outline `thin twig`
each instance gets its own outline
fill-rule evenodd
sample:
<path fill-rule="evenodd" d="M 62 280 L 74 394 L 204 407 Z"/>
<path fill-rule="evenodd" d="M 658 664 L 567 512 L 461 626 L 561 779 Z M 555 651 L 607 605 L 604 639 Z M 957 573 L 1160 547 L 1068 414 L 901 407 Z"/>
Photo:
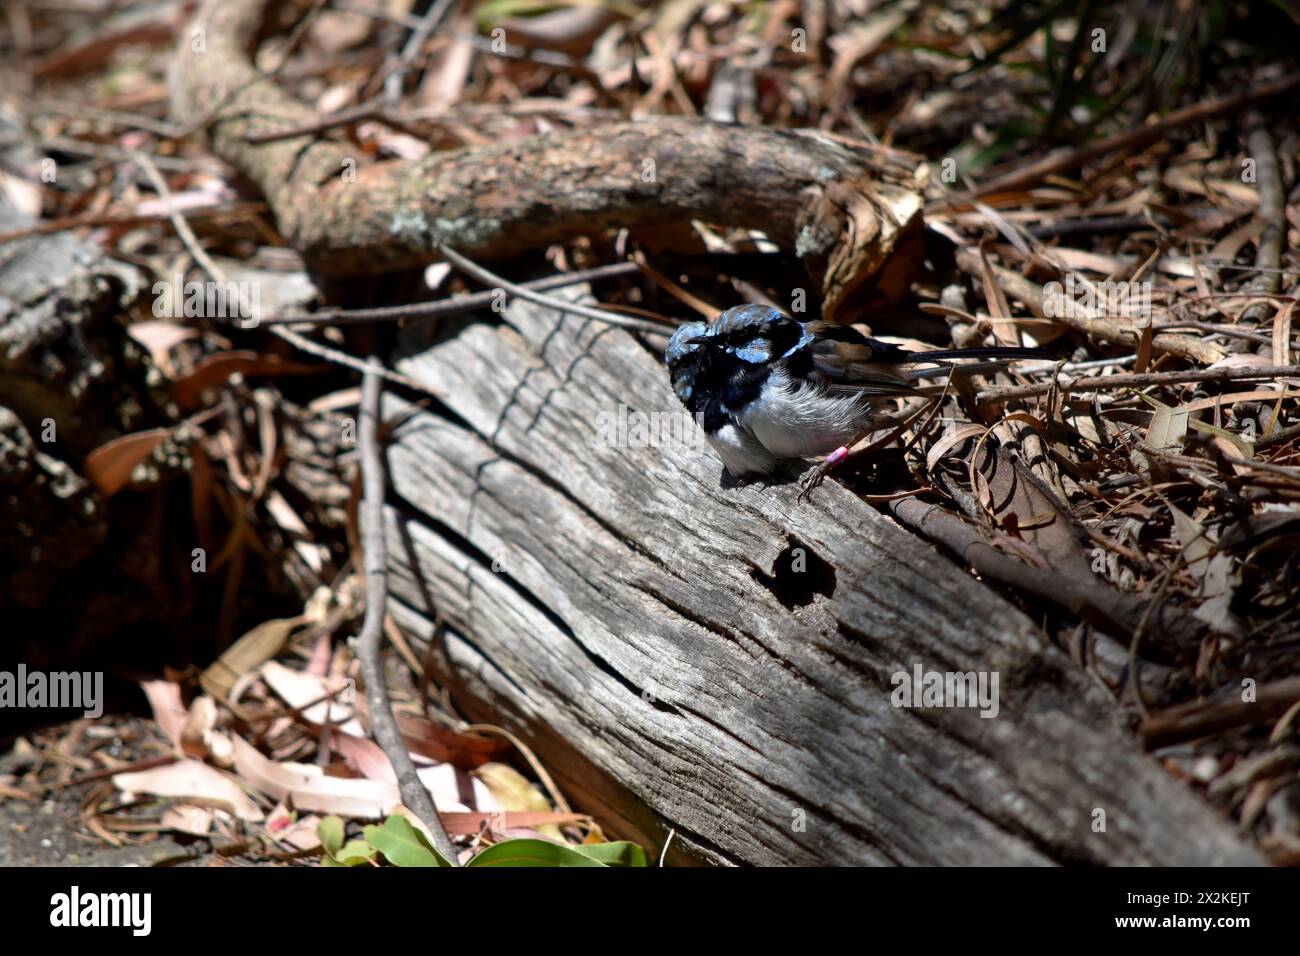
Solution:
<path fill-rule="evenodd" d="M 1300 365 L 1261 367 L 1233 367 L 1154 373 L 1120 373 L 1112 375 L 1083 377 L 1070 382 L 1036 383 L 1027 385 L 995 387 L 984 389 L 977 393 L 975 399 L 978 404 L 1034 397 L 1047 394 L 1054 386 L 1064 392 L 1075 392 L 1125 387 L 1141 387 L 1209 382 L 1214 383 L 1269 379 L 1300 376 Z"/>
<path fill-rule="evenodd" d="M 1150 124 L 1121 132 L 1098 142 L 1052 155 L 982 184 L 973 193 L 947 198 L 939 203 L 940 208 L 954 208 L 976 197 L 1028 188 L 1051 175 L 1068 173 L 1095 159 L 1112 152 L 1142 148 L 1165 137 L 1170 130 L 1236 111 L 1246 106 L 1294 91 L 1300 84 L 1300 75 L 1293 75 L 1274 82 L 1261 84 L 1243 92 L 1199 103 L 1174 111 Z"/>
<path fill-rule="evenodd" d="M 1260 438 L 1256 444 L 1256 451 L 1261 450 L 1278 444 L 1282 444 L 1300 436 L 1300 424 L 1295 424 L 1271 433 Z"/>
<path fill-rule="evenodd" d="M 334 113 L 277 130 L 247 134 L 244 138 L 249 144 L 260 145 L 328 131 L 339 126 L 372 120 L 402 131 L 411 131 L 416 123 L 442 124 L 467 121 L 488 116 L 579 116 L 591 119 L 613 119 L 619 116 L 617 111 L 577 106 L 564 102 L 508 104 L 493 105 L 490 111 L 481 108 L 481 104 L 464 104 L 451 108 L 419 108 L 394 111 L 372 101 L 346 108 Z"/>
<path fill-rule="evenodd" d="M 325 345 L 314 342 L 291 330 L 272 326 L 268 331 L 299 349 L 351 369 L 365 375 L 369 367 L 359 359 Z M 225 272 L 212 260 L 183 216 L 177 209 L 168 216 L 178 236 L 194 259 L 213 281 L 226 283 Z M 151 158 L 142 153 L 134 152 L 131 156 L 141 167 L 160 197 L 168 201 L 173 194 Z M 437 396 L 441 393 L 417 381 L 381 367 L 376 373 L 381 377 L 422 393 Z M 248 314 L 251 310 L 241 297 L 237 305 L 242 314 Z"/>
<path fill-rule="evenodd" d="M 418 132 L 379 104 L 371 102 L 357 105 L 307 123 L 297 124 L 283 129 L 246 134 L 244 139 L 251 144 L 260 145 L 328 131 L 340 126 L 372 121 L 383 123 L 400 132 L 419 138 Z"/>
<path fill-rule="evenodd" d="M 498 287 L 515 296 L 546 307 L 632 330 L 668 335 L 677 323 L 659 323 L 626 317 L 615 313 L 566 301 L 542 294 L 519 284 L 513 283 L 481 266 L 442 243 L 436 243 L 436 249 L 445 259 L 462 272 L 487 285 Z"/>
<path fill-rule="evenodd" d="M 175 221 L 175 217 L 199 219 L 221 219 L 258 214 L 267 211 L 267 205 L 263 202 L 235 202 L 211 207 L 180 210 L 170 213 L 139 214 L 135 213 L 98 213 L 40 221 L 19 229 L 0 233 L 0 245 L 36 236 L 48 235 L 80 228 L 141 226 L 165 220 Z"/>
<path fill-rule="evenodd" d="M 384 94 L 389 102 L 396 102 L 401 96 L 406 72 L 420 54 L 431 35 L 452 7 L 452 0 L 436 0 L 407 39 L 397 61 L 384 81 Z"/>
<path fill-rule="evenodd" d="M 55 98 L 45 98 L 38 101 L 36 108 L 39 113 L 48 112 L 74 117 L 80 120 L 93 120 L 112 124 L 122 127 L 147 131 L 164 138 L 176 139 L 184 135 L 185 129 L 179 125 L 138 113 L 95 107 L 83 101 L 71 102 Z"/>
<path fill-rule="evenodd" d="M 999 581 L 1089 619 L 1104 631 L 1116 636 L 1132 630 L 1148 611 L 1136 598 L 1099 579 L 1069 575 L 1050 568 L 1034 566 L 999 550 L 971 525 L 937 505 L 910 496 L 886 503 L 885 510 L 901 523 L 927 539 L 940 543 L 984 576 Z M 1164 633 L 1176 635 L 1178 639 L 1192 641 L 1203 626 L 1177 608 L 1163 605 L 1153 610 L 1159 619 L 1156 623 Z"/>
<path fill-rule="evenodd" d="M 1258 220 L 1264 226 L 1256 243 L 1255 265 L 1259 270 L 1243 287 L 1242 291 L 1279 293 L 1283 276 L 1278 271 L 1287 222 L 1285 209 L 1286 199 L 1277 151 L 1269 127 L 1269 122 L 1258 109 L 1247 111 L 1245 120 L 1248 155 L 1254 160 L 1259 196 Z M 1266 301 L 1252 304 L 1243 312 L 1240 321 L 1246 325 L 1264 322 L 1273 311 L 1271 304 Z"/>
<path fill-rule="evenodd" d="M 973 278 L 984 281 L 986 271 L 990 271 L 999 288 L 1009 296 L 1019 299 L 1036 315 L 1046 316 L 1049 311 L 1045 287 L 1006 267 L 992 265 L 986 270 L 985 260 L 973 250 L 964 249 L 957 252 L 956 259 L 958 267 Z M 1142 336 L 1142 330 L 1132 323 L 1124 325 L 1101 310 L 1087 308 L 1067 296 L 1061 302 L 1060 314 L 1052 315 L 1048 320 L 1075 330 L 1113 342 L 1137 346 Z M 1170 333 L 1159 333 L 1152 338 L 1151 344 L 1156 350 L 1208 365 L 1223 358 L 1225 354 L 1223 349 L 1194 337 Z"/>
<path fill-rule="evenodd" d="M 203 247 L 182 213 L 176 208 L 168 216 L 178 236 L 198 264 L 208 273 L 212 280 L 222 283 L 226 282 L 224 273 L 214 262 Z M 170 202 L 173 195 L 164 178 L 151 158 L 143 152 L 131 152 L 132 158 L 141 168 L 160 197 L 166 202 Z M 242 308 L 244 304 L 241 299 L 238 305 Z"/>
<path fill-rule="evenodd" d="M 458 315 L 489 307 L 497 300 L 499 293 L 492 289 L 423 303 L 357 310 L 327 309 L 314 312 L 287 312 L 260 320 L 262 325 L 285 324 L 341 325 L 374 322 L 395 321 L 408 318 L 439 318 Z M 521 287 L 539 291 L 543 291 L 580 283 L 637 274 L 642 270 L 636 262 L 618 262 L 589 269 L 557 274 L 520 283 Z"/>
<path fill-rule="evenodd" d="M 362 472 L 364 521 L 362 529 L 366 604 L 362 626 L 355 643 L 355 651 L 363 675 L 372 733 L 393 767 L 403 802 L 426 826 L 436 848 L 452 866 L 457 865 L 457 853 L 440 820 L 432 796 L 419 777 L 402 737 L 390 704 L 380 654 L 387 595 L 387 574 L 383 511 L 386 484 L 379 439 L 379 422 L 382 366 L 378 357 L 370 356 L 363 380 L 358 440 Z"/>
<path fill-rule="evenodd" d="M 1143 697 L 1139 671 L 1142 663 L 1138 653 L 1140 643 L 1150 623 L 1151 618 L 1156 609 L 1161 606 L 1166 592 L 1177 570 L 1181 566 L 1188 551 L 1193 543 L 1205 534 L 1203 528 L 1193 540 L 1184 543 L 1175 559 L 1166 569 L 1152 597 L 1147 603 L 1139 620 L 1131 635 L 1125 672 L 1119 688 L 1119 695 L 1121 699 L 1127 686 L 1132 688 L 1134 702 L 1143 719 L 1149 715 L 1149 709 Z"/>

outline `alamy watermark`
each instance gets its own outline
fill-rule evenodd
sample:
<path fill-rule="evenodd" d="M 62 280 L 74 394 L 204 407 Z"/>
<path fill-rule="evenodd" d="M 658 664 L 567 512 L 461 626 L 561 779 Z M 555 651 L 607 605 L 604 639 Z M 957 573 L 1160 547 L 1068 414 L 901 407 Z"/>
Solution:
<path fill-rule="evenodd" d="M 698 448 L 703 444 L 703 432 L 691 415 L 684 410 L 644 412 L 630 409 L 621 402 L 615 411 L 604 411 L 597 414 L 595 444 L 620 448 L 654 448 L 675 447 Z"/>
<path fill-rule="evenodd" d="M 890 676 L 894 688 L 890 699 L 895 708 L 980 708 L 979 717 L 994 718 L 999 714 L 999 672 L 949 672 L 925 671 L 918 662 L 911 673 L 899 671 Z"/>
<path fill-rule="evenodd" d="M 68 893 L 56 893 L 51 898 L 50 926 L 59 928 L 96 927 L 114 927 L 129 928 L 136 937 L 149 936 L 151 931 L 152 895 L 147 892 L 81 892 L 79 885 L 72 885 Z"/>
<path fill-rule="evenodd" d="M 1058 318 L 1069 314 L 1073 307 L 1093 313 L 1100 313 L 1115 319 L 1130 319 L 1142 325 L 1150 321 L 1152 282 L 1148 280 L 1137 282 L 1104 280 L 1099 282 L 1076 281 L 1074 273 L 1067 273 L 1064 284 L 1058 281 L 1048 282 L 1044 287 L 1043 313 L 1046 318 Z"/>
<path fill-rule="evenodd" d="M 154 296 L 152 311 L 155 318 L 223 318 L 237 320 L 242 328 L 254 328 L 259 324 L 261 312 L 260 283 L 253 281 L 193 281 L 185 282 L 183 275 L 178 273 L 169 281 L 156 281 L 151 290 Z"/>
<path fill-rule="evenodd" d="M 28 671 L 26 665 L 19 664 L 16 672 L 0 671 L 0 709 L 15 708 L 44 708 L 60 710 L 81 710 L 86 718 L 99 718 L 103 712 L 103 672 L 48 672 L 37 670 Z"/>

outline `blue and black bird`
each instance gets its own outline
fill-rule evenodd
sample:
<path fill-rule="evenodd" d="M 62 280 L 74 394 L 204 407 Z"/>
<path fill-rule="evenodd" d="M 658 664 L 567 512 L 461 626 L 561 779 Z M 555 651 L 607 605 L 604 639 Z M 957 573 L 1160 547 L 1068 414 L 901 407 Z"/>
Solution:
<path fill-rule="evenodd" d="M 781 460 L 830 455 L 812 482 L 844 457 L 855 442 L 874 429 L 872 399 L 921 394 L 902 374 L 906 365 L 952 359 L 1021 359 L 1046 357 L 1045 351 L 1031 348 L 1001 347 L 914 352 L 864 336 L 850 327 L 817 320 L 801 322 L 769 306 L 753 304 L 726 309 L 710 323 L 690 322 L 677 328 L 664 355 L 676 396 L 697 420 L 728 471 L 735 479 L 770 474 Z"/>

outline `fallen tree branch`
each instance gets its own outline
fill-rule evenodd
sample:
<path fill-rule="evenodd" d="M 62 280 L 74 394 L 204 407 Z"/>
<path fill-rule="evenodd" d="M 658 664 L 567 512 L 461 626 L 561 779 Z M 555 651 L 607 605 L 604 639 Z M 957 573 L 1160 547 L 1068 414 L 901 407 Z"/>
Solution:
<path fill-rule="evenodd" d="M 181 39 L 171 77 L 175 118 L 205 129 L 213 152 L 254 181 L 266 195 L 282 233 L 318 275 L 345 277 L 416 267 L 436 260 L 440 243 L 477 260 L 499 259 L 605 229 L 697 220 L 760 230 L 804 259 L 822 288 L 826 316 L 851 302 L 857 307 L 896 299 L 905 293 L 922 245 L 919 227 L 925 169 L 916 156 L 820 132 L 748 128 L 693 119 L 662 117 L 433 154 L 421 160 L 359 165 L 358 151 L 344 141 L 301 136 L 274 142 L 250 143 L 250 137 L 312 122 L 317 115 L 257 72 L 248 55 L 264 13 L 265 0 L 208 0 Z M 906 245 L 908 251 L 893 270 L 880 267 Z"/>
<path fill-rule="evenodd" d="M 1146 749 L 1155 749 L 1203 737 L 1224 730 L 1259 723 L 1282 716 L 1300 700 L 1300 677 L 1292 677 L 1259 686 L 1253 700 L 1244 700 L 1240 689 L 1219 697 L 1193 701 L 1151 714 L 1141 724 L 1139 732 Z"/>
<path fill-rule="evenodd" d="M 485 268 L 446 246 L 438 245 L 438 251 L 443 257 L 460 271 L 483 283 L 498 287 L 516 297 L 563 312 L 568 312 L 600 322 L 637 331 L 667 335 L 677 326 L 676 322 L 657 322 L 625 316 L 606 310 L 564 301 L 522 284 L 516 284 Z"/>
<path fill-rule="evenodd" d="M 392 614 L 468 720 L 490 720 L 517 733 L 547 766 L 575 807 L 592 813 L 612 832 L 657 847 L 674 831 L 667 863 L 1026 863 L 1249 862 L 1258 859 L 1210 809 L 1126 743 L 1110 697 L 1043 638 L 1039 626 L 990 588 L 837 483 L 827 483 L 811 501 L 796 505 L 797 484 L 720 488 L 717 459 L 690 441 L 624 441 L 603 426 L 635 395 L 635 414 L 652 416 L 677 404 L 660 362 L 625 331 L 515 300 L 497 324 L 475 323 L 429 339 L 412 331 L 401 371 L 444 393 L 447 413 L 391 398 L 384 411 L 403 420 L 388 453 L 393 484 L 386 509 Z M 891 700 L 897 676 L 917 669 L 999 674 L 1001 710 L 995 721 L 960 708 L 908 709 Z M 1101 806 L 1124 832 L 1088 837 L 1092 809 Z M 1110 677 L 1124 655 L 1098 641 Z M 1067 752 L 1069 773 L 1055 772 Z"/>

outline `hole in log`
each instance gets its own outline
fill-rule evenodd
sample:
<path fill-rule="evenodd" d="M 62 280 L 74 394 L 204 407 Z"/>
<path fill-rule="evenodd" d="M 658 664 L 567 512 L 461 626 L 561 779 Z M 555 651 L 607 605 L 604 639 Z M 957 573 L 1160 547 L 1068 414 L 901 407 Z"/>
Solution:
<path fill-rule="evenodd" d="M 836 580 L 835 571 L 832 565 L 823 559 L 797 538 L 788 537 L 785 549 L 778 555 L 773 564 L 773 571 L 770 575 L 755 567 L 751 572 L 752 576 L 763 585 L 788 609 L 810 605 L 818 594 L 828 598 L 833 596 Z"/>

